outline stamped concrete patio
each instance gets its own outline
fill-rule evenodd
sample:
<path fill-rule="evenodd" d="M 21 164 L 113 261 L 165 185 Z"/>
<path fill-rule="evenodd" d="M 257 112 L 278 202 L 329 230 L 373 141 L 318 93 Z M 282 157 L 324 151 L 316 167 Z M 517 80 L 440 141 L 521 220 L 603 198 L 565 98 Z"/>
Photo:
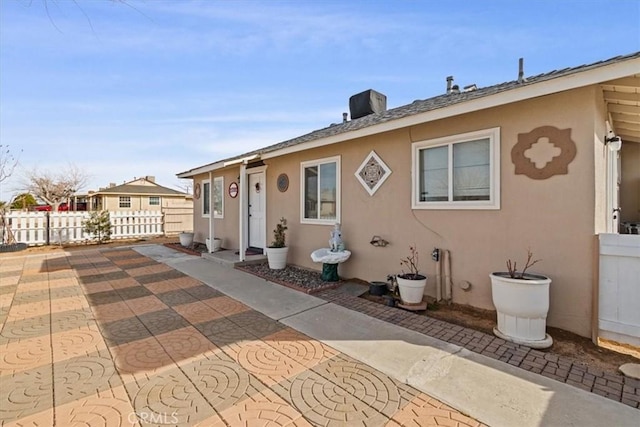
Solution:
<path fill-rule="evenodd" d="M 178 425 L 182 426 L 307 425 L 400 425 L 415 426 L 438 425 L 481 425 L 478 421 L 399 381 L 228 296 L 197 279 L 128 248 L 39 255 L 13 255 L 0 257 L 0 420 L 4 426 L 65 426 Z"/>

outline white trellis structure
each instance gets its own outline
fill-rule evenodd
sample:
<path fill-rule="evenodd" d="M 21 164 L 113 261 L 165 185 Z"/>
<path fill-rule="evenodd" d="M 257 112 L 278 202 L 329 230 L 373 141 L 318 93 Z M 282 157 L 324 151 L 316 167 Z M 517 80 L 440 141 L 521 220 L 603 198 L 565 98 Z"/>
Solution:
<path fill-rule="evenodd" d="M 13 233 L 16 242 L 24 243 L 30 246 L 34 246 L 47 244 L 47 230 L 49 230 L 49 243 L 54 244 L 72 242 L 81 242 L 91 240 L 93 237 L 84 232 L 82 223 L 90 216 L 89 212 L 33 212 L 11 211 L 5 215 L 5 220 Z M 121 212 L 110 212 L 110 217 L 112 228 L 111 239 L 124 239 L 157 236 L 164 234 L 163 220 L 164 214 L 160 211 L 123 211 Z"/>

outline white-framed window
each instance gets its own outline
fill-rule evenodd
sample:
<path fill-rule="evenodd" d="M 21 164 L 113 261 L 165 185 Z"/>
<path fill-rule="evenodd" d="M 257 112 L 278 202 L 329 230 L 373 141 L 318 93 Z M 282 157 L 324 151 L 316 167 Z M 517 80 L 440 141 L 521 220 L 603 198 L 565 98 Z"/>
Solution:
<path fill-rule="evenodd" d="M 211 205 L 210 200 L 211 202 L 211 185 L 210 180 L 202 180 L 202 192 L 201 196 L 202 204 L 202 217 L 210 217 Z"/>
<path fill-rule="evenodd" d="M 483 130 L 412 143 L 412 165 L 413 169 L 412 190 L 412 209 L 500 209 L 500 127 Z"/>
<path fill-rule="evenodd" d="M 152 206 L 159 206 L 160 204 L 160 197 L 158 196 L 150 196 L 149 199 L 149 205 Z"/>
<path fill-rule="evenodd" d="M 119 207 L 122 208 L 131 208 L 131 197 L 129 196 L 119 196 Z"/>
<path fill-rule="evenodd" d="M 224 218 L 224 177 L 216 177 L 213 181 L 213 191 L 212 195 L 213 205 L 213 210 L 214 218 Z"/>
<path fill-rule="evenodd" d="M 334 224 L 340 221 L 340 156 L 304 162 L 301 163 L 301 223 L 324 224 Z"/>

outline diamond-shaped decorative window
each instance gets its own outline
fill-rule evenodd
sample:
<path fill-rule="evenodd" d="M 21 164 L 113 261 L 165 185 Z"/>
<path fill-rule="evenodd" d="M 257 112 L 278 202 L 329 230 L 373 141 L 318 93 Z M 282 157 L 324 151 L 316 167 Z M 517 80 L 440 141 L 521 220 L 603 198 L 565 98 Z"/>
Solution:
<path fill-rule="evenodd" d="M 363 162 L 358 168 L 355 174 L 356 177 L 370 195 L 373 195 L 388 177 L 391 173 L 391 170 L 387 166 L 373 150 L 368 156 L 367 156 Z"/>

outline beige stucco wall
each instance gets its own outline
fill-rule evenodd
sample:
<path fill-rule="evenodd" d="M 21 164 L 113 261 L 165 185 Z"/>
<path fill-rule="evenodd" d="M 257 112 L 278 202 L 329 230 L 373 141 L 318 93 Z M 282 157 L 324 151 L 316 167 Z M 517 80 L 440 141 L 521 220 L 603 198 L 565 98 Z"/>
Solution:
<path fill-rule="evenodd" d="M 230 249 L 239 249 L 239 222 L 240 196 L 233 198 L 229 196 L 229 185 L 233 182 L 239 183 L 238 179 L 239 171 L 239 166 L 235 165 L 224 169 L 216 170 L 211 176 L 211 184 L 215 178 L 222 176 L 223 180 L 224 201 L 223 202 L 223 218 L 213 218 L 213 235 L 222 239 L 222 247 Z M 201 194 L 199 199 L 194 199 L 194 228 L 195 232 L 194 239 L 198 242 L 204 242 L 209 235 L 209 225 L 210 217 L 203 217 L 203 195 Z M 206 173 L 194 177 L 194 185 L 199 184 L 203 188 L 202 181 L 209 180 L 210 176 Z"/>
<path fill-rule="evenodd" d="M 266 160 L 267 204 L 267 243 L 272 239 L 271 231 L 281 216 L 288 218 L 289 263 L 319 270 L 321 266 L 313 263 L 309 255 L 315 249 L 328 246 L 330 225 L 308 225 L 300 223 L 300 162 L 335 156 L 341 157 L 341 217 L 343 236 L 346 246 L 353 254 L 349 261 L 340 266 L 340 276 L 372 280 L 385 280 L 387 274 L 400 273 L 400 259 L 407 255 L 410 245 L 416 244 L 420 254 L 420 269 L 429 275 L 432 294 L 435 265 L 429 257 L 434 246 L 451 252 L 452 264 L 453 300 L 457 303 L 492 309 L 489 273 L 504 269 L 508 257 L 524 264 L 528 247 L 542 260 L 534 269 L 553 278 L 548 324 L 586 336 L 590 335 L 592 304 L 594 233 L 599 221 L 595 216 L 597 195 L 594 183 L 604 160 L 598 158 L 595 135 L 601 131 L 594 124 L 602 119 L 597 109 L 598 91 L 593 87 L 553 95 L 337 144 Z M 501 144 L 501 210 L 411 210 L 411 144 L 418 141 L 486 129 L 500 126 Z M 577 155 L 569 166 L 569 175 L 559 175 L 543 180 L 534 180 L 522 175 L 515 175 L 510 153 L 518 135 L 546 125 L 571 129 L 571 135 L 577 146 Z M 389 178 L 372 197 L 368 194 L 354 176 L 356 169 L 373 149 L 393 171 Z M 216 228 L 216 235 L 237 243 L 237 200 L 231 205 L 225 195 L 225 228 Z M 289 175 L 290 185 L 285 194 L 277 191 L 276 178 L 281 172 Z M 207 231 L 208 224 L 200 215 L 200 203 L 196 202 L 196 232 Z M 374 247 L 368 243 L 375 234 L 391 242 L 387 247 Z M 466 292 L 459 287 L 462 282 L 471 282 L 471 289 Z M 228 216 L 230 208 L 234 209 L 232 219 Z M 231 181 L 225 178 L 225 191 Z M 236 170 L 227 174 L 238 176 Z"/>
<path fill-rule="evenodd" d="M 620 189 L 621 207 L 621 221 L 640 222 L 640 143 L 630 142 L 624 142 L 621 151 L 621 185 Z"/>
<path fill-rule="evenodd" d="M 182 196 L 160 196 L 160 205 L 149 205 L 149 195 L 140 196 L 136 195 L 130 195 L 131 201 L 131 208 L 120 208 L 119 203 L 119 199 L 120 195 L 103 195 L 103 201 L 104 205 L 102 209 L 112 211 L 135 211 L 140 210 L 159 211 L 164 207 L 181 207 L 188 208 L 192 206 L 192 201 Z"/>

